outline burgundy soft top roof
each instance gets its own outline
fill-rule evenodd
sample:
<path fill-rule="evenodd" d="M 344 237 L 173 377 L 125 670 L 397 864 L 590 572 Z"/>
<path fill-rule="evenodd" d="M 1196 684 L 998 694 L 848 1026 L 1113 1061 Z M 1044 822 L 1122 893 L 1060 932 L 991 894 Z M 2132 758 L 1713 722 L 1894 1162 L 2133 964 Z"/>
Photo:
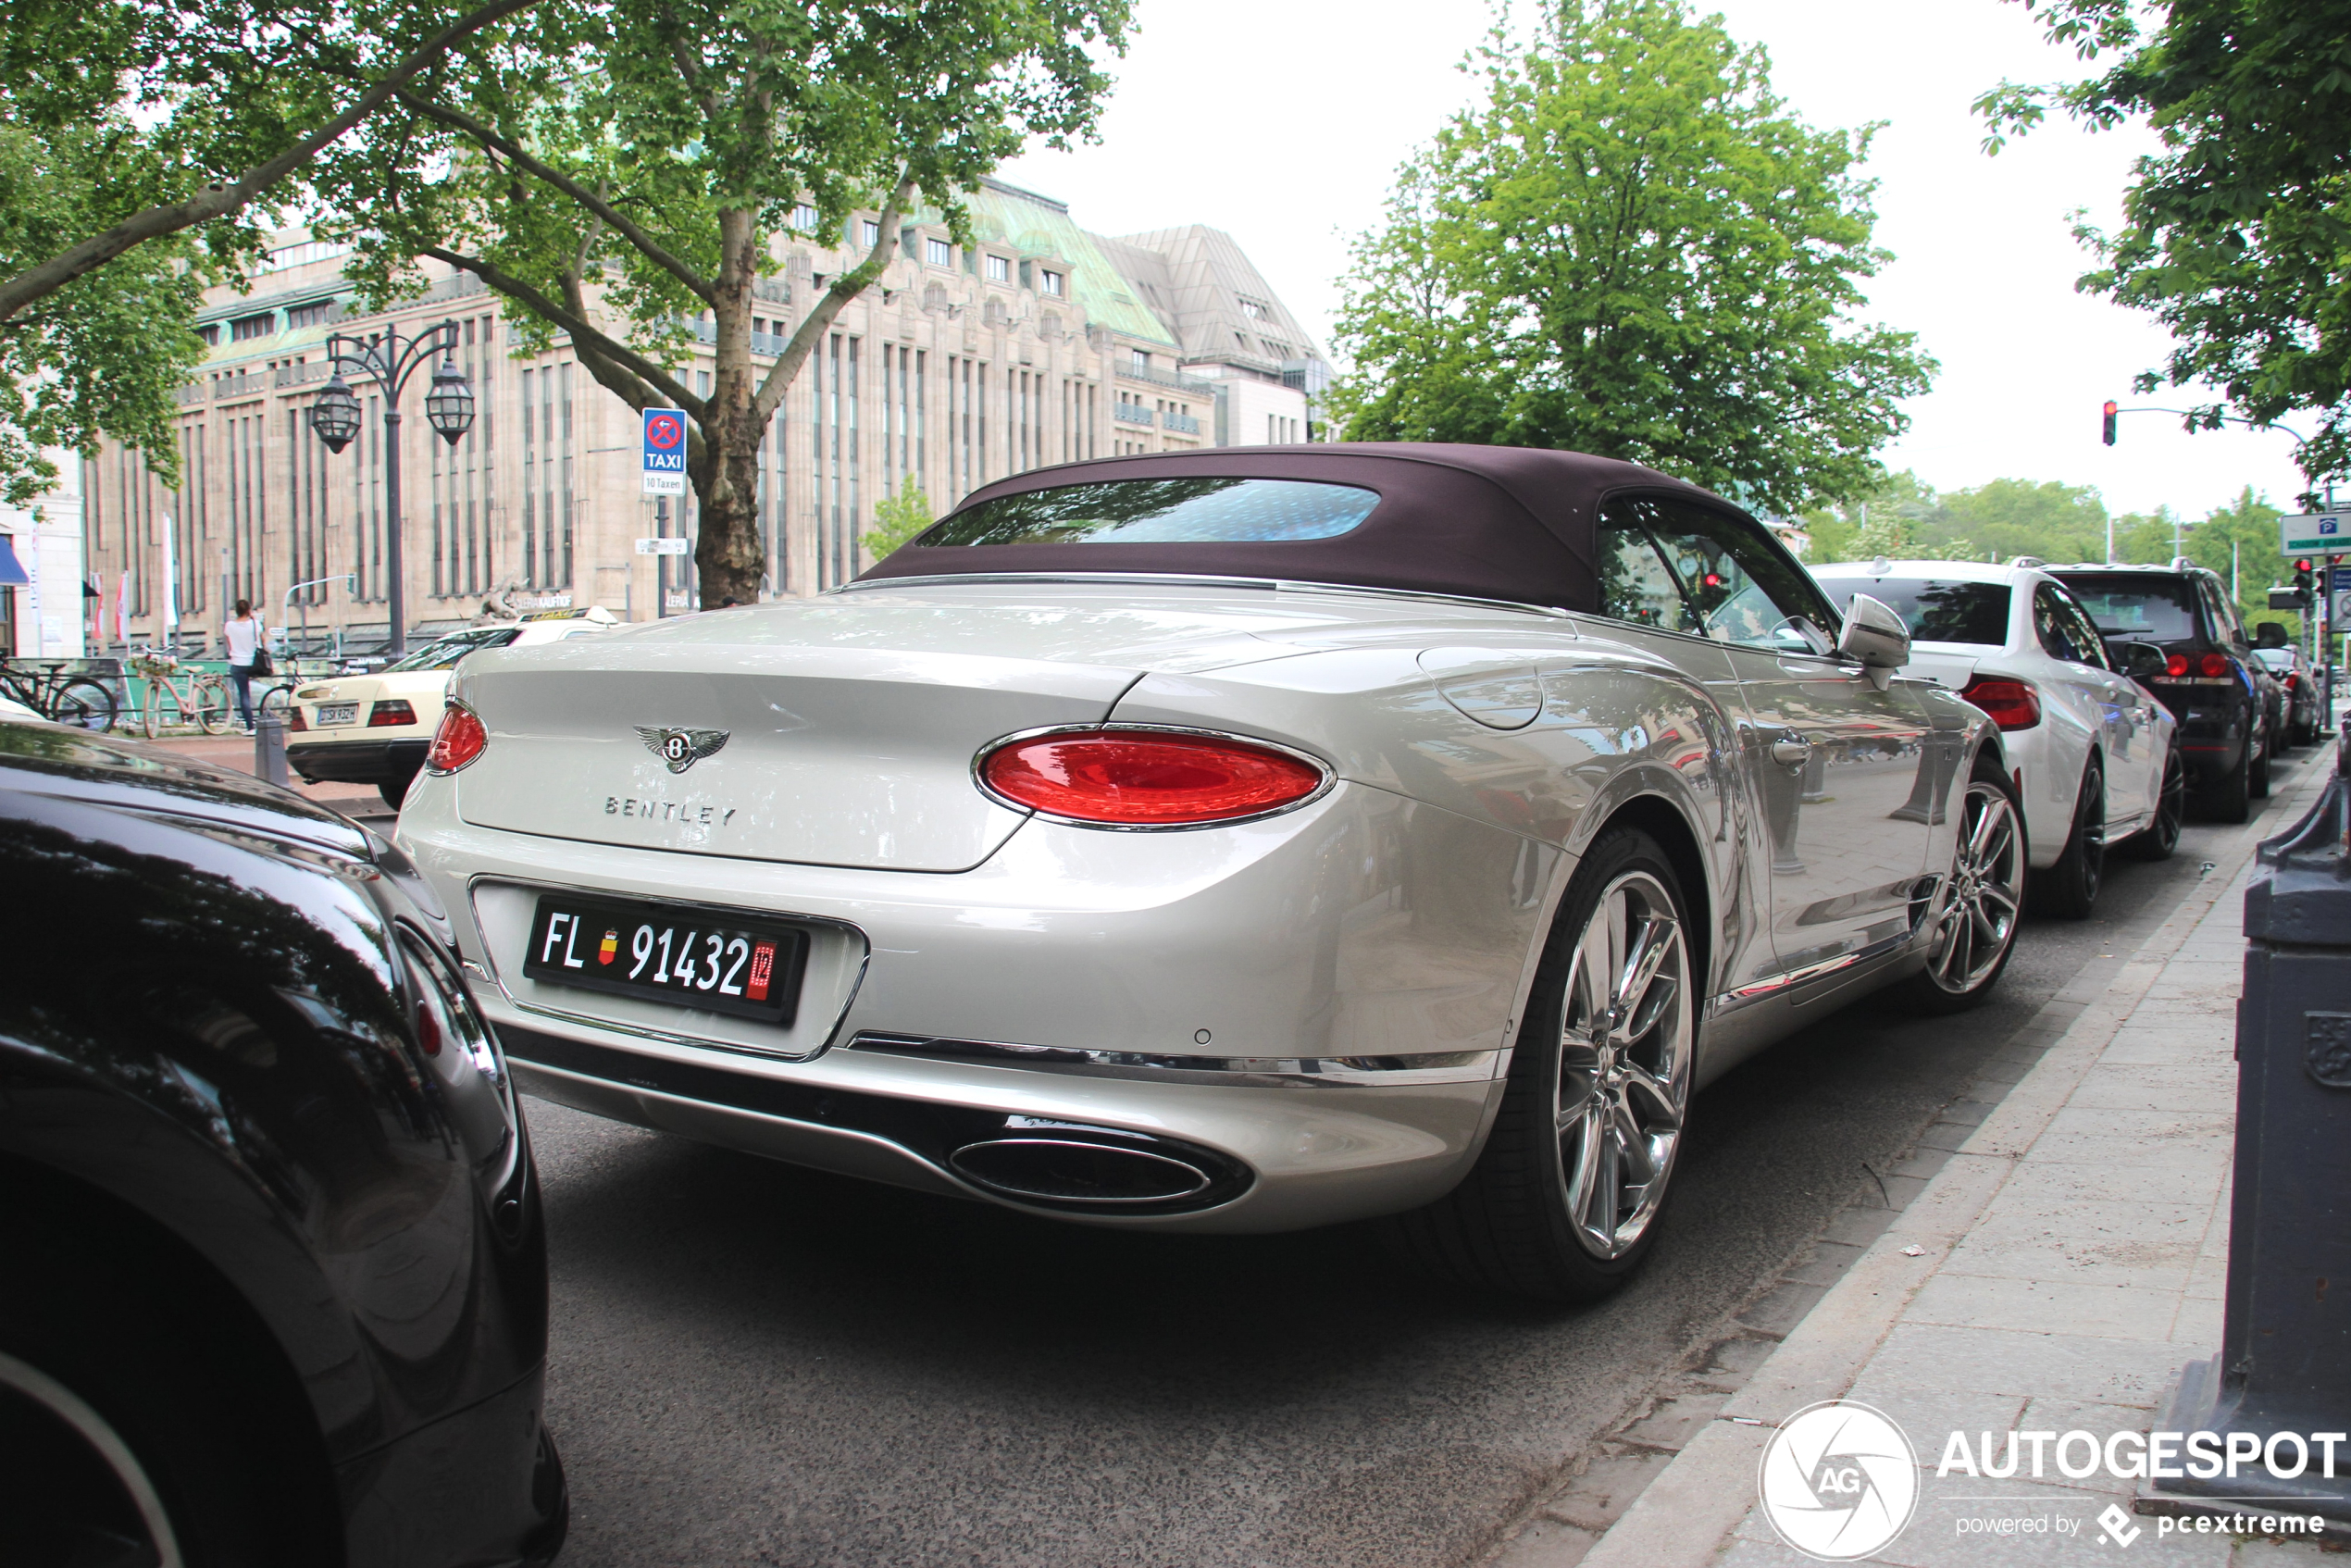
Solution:
<path fill-rule="evenodd" d="M 922 576 L 1003 573 L 1147 573 L 1277 579 L 1449 593 L 1584 610 L 1597 605 L 1595 519 L 1600 501 L 1618 492 L 1670 492 L 1726 506 L 1710 493 L 1637 465 L 1566 451 L 1465 444 L 1371 442 L 1223 448 L 1114 457 L 1032 470 L 985 485 L 965 498 L 957 512 L 991 499 L 1079 483 L 1184 477 L 1288 479 L 1349 484 L 1375 491 L 1382 499 L 1362 524 L 1337 537 L 1303 541 L 1046 543 L 902 547 L 863 573 L 860 581 Z"/>

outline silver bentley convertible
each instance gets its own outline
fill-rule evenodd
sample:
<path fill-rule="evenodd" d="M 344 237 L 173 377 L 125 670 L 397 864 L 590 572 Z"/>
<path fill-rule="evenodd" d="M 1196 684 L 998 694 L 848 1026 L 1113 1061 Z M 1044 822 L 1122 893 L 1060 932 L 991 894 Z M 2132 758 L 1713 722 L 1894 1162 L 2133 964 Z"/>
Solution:
<path fill-rule="evenodd" d="M 1968 1007 L 1996 983 L 2013 942 L 2027 847 L 1996 728 L 1943 689 L 1891 678 L 1909 655 L 1903 620 L 1863 594 L 1843 618 L 1769 530 L 1721 498 L 1633 465 L 1549 450 L 1361 444 L 1212 450 L 1086 462 L 1000 479 L 841 591 L 468 659 L 398 834 L 451 908 L 476 989 L 529 1091 L 589 1112 L 814 1166 L 1093 1223 L 1196 1231 L 1277 1231 L 1382 1215 L 1410 1254 L 1472 1285 L 1565 1300 L 1610 1289 L 1653 1243 L 1694 1089 L 1776 1039 L 1883 986 L 1932 1012 Z"/>

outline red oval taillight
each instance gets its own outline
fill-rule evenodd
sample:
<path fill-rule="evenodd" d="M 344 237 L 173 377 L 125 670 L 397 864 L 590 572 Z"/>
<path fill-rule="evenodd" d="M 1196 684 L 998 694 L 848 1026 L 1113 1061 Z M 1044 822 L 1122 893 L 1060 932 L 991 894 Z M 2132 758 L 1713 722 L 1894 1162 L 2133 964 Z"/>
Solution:
<path fill-rule="evenodd" d="M 2229 663 L 2225 656 L 2218 653 L 2208 653 L 2202 656 L 2200 666 L 2202 675 L 2208 678 L 2225 677 L 2230 671 Z"/>
<path fill-rule="evenodd" d="M 2169 678 L 2184 678 L 2188 673 L 2188 660 L 2183 653 L 2174 653 L 2167 656 L 2166 673 Z"/>
<path fill-rule="evenodd" d="M 2042 716 L 2036 691 L 2031 684 L 2014 678 L 1977 676 L 1959 693 L 1962 698 L 1979 707 L 2004 731 L 2028 728 L 2039 723 Z"/>
<path fill-rule="evenodd" d="M 467 709 L 454 702 L 447 704 L 425 758 L 426 770 L 436 775 L 453 774 L 477 758 L 486 747 L 486 730 L 479 718 Z"/>
<path fill-rule="evenodd" d="M 1259 815 L 1300 802 L 1321 790 L 1327 778 L 1323 768 L 1284 752 L 1238 740 L 1144 730 L 1110 729 L 1056 734 L 1010 741 L 983 755 L 977 771 L 986 787 L 1010 803 L 1076 821 L 1121 827 L 1178 827 L 1215 823 Z"/>

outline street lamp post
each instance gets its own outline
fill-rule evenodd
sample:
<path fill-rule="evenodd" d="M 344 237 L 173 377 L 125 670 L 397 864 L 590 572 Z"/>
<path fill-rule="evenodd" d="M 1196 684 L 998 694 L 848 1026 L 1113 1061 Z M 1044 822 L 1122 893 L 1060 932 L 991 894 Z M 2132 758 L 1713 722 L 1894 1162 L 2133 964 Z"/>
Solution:
<path fill-rule="evenodd" d="M 404 337 L 393 328 L 367 340 L 338 333 L 329 339 L 325 348 L 335 371 L 311 408 L 311 427 L 330 452 L 340 454 L 359 432 L 361 414 L 358 399 L 343 378 L 345 367 L 376 383 L 384 392 L 386 540 L 389 634 L 388 653 L 395 660 L 406 653 L 399 439 L 401 399 L 410 375 L 438 353 L 443 359 L 433 372 L 426 401 L 427 418 L 432 429 L 453 446 L 472 425 L 475 399 L 469 384 L 450 358 L 460 339 L 456 323 L 443 322 L 414 338 Z"/>

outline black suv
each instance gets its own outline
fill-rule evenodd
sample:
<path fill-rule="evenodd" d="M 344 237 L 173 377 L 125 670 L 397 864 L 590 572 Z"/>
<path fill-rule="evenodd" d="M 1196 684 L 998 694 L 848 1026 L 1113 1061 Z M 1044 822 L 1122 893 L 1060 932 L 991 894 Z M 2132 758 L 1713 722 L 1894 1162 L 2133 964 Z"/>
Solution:
<path fill-rule="evenodd" d="M 2106 638 L 2157 644 L 2166 655 L 2165 671 L 2137 676 L 2173 713 L 2189 782 L 2208 813 L 2224 823 L 2247 820 L 2250 799 L 2267 796 L 2275 741 L 2273 680 L 2253 656 L 2252 644 L 2223 585 L 2212 572 L 2180 559 L 2169 566 L 2086 565 L 2045 567 L 2077 594 Z"/>

